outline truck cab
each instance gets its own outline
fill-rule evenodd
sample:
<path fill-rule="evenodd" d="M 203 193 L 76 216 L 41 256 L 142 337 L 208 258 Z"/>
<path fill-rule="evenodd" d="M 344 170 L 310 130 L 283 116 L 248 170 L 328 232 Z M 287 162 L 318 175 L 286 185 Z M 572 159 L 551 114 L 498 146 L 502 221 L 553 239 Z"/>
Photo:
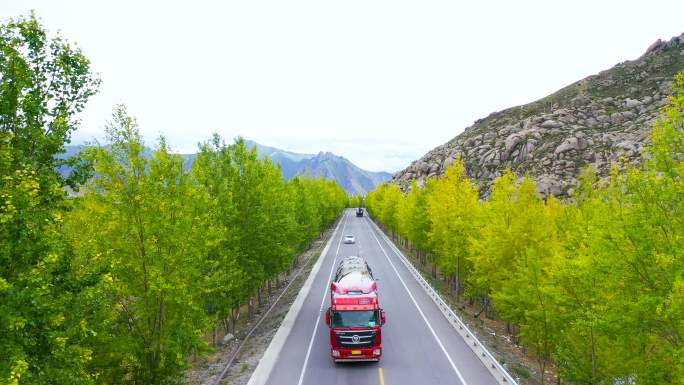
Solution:
<path fill-rule="evenodd" d="M 359 257 L 347 257 L 341 262 L 334 280 L 331 284 L 331 305 L 326 312 L 326 323 L 330 329 L 331 356 L 337 362 L 370 361 L 378 361 L 382 355 L 382 327 L 386 320 L 384 310 L 380 307 L 376 281 L 373 277 L 370 269 L 364 260 Z"/>

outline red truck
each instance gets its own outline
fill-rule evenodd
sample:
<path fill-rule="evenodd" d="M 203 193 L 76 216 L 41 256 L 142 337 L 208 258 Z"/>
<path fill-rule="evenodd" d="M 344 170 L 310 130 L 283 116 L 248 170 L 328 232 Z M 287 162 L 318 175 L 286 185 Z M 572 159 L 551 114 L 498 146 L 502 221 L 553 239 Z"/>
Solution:
<path fill-rule="evenodd" d="M 331 355 L 335 362 L 378 361 L 382 355 L 381 341 L 382 337 L 381 329 L 386 320 L 385 313 L 380 307 L 378 298 L 377 283 L 373 277 L 371 269 L 363 258 L 356 256 L 343 258 L 337 269 L 334 280 L 331 284 L 331 305 L 326 312 L 326 323 L 330 328 Z"/>

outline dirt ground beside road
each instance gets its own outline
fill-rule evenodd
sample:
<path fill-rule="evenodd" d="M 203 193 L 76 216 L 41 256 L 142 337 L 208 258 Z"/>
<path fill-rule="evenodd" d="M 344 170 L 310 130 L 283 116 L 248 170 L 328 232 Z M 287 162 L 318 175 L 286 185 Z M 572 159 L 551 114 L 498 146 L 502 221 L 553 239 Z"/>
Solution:
<path fill-rule="evenodd" d="M 243 316 L 236 325 L 236 336 L 226 343 L 219 343 L 214 352 L 194 363 L 191 369 L 186 373 L 186 384 L 191 385 L 213 385 L 243 340 L 269 309 L 273 307 L 249 338 L 250 342 L 242 347 L 224 376 L 220 384 L 243 385 L 247 383 L 257 365 L 278 329 L 307 278 L 312 268 L 332 234 L 337 223 L 335 223 L 316 240 L 309 249 L 299 256 L 300 266 L 293 268 L 289 275 L 282 279 L 279 286 L 268 296 L 262 301 L 262 305 L 257 309 L 251 320 L 246 320 L 246 310 L 242 311 Z M 222 331 L 216 341 L 222 341 L 224 336 Z M 292 282 L 284 294 L 283 290 Z"/>

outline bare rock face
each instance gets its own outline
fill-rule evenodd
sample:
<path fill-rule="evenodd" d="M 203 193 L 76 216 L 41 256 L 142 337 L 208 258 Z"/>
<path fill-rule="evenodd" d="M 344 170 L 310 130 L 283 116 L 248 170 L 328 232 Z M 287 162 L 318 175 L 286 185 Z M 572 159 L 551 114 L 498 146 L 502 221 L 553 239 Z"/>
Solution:
<path fill-rule="evenodd" d="M 585 150 L 588 146 L 588 142 L 585 138 L 581 137 L 572 136 L 566 139 L 555 149 L 554 154 L 557 156 L 564 153 L 572 150 L 579 151 Z"/>
<path fill-rule="evenodd" d="M 600 177 L 607 177 L 612 163 L 622 159 L 639 163 L 653 123 L 659 118 L 660 109 L 672 92 L 673 78 L 676 73 L 684 71 L 684 34 L 667 41 L 656 41 L 639 59 L 621 63 L 610 69 L 578 81 L 541 100 L 495 113 L 477 121 L 454 139 L 432 150 L 405 169 L 394 175 L 392 181 L 407 190 L 414 179 L 422 186 L 427 178 L 439 177 L 458 157 L 463 161 L 469 176 L 478 186 L 483 196 L 489 195 L 492 182 L 508 168 L 521 176 L 526 174 L 533 178 L 541 196 L 568 196 L 576 186 L 578 177 L 583 167 L 593 165 L 598 171 Z"/>

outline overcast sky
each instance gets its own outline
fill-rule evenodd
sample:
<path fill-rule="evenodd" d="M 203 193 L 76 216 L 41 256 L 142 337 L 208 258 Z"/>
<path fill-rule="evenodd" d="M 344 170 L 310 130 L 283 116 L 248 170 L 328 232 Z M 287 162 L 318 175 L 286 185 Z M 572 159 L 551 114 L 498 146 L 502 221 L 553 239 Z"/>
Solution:
<path fill-rule="evenodd" d="M 50 32 L 60 32 L 68 41 L 77 42 L 103 80 L 99 95 L 92 98 L 82 116 L 83 125 L 74 135 L 74 144 L 100 137 L 114 105 L 123 102 L 137 119 L 149 145 L 162 133 L 178 152 L 195 152 L 196 144 L 216 132 L 229 139 L 239 135 L 263 144 L 299 152 L 330 151 L 346 157 L 365 169 L 395 171 L 460 133 L 475 120 L 502 109 L 534 101 L 573 82 L 626 60 L 638 58 L 656 38 L 668 39 L 684 32 L 684 1 L 577 1 L 436 1 L 426 0 L 198 1 L 0 0 L 0 18 L 5 19 L 35 11 Z"/>

